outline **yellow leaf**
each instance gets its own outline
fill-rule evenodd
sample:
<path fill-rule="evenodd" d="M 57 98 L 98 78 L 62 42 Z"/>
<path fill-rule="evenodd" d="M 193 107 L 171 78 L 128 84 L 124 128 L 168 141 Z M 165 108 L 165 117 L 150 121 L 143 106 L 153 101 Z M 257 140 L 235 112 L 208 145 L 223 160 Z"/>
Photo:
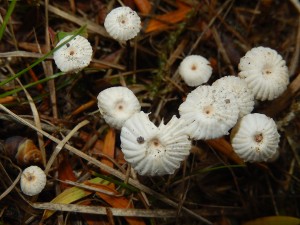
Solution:
<path fill-rule="evenodd" d="M 74 202 L 83 198 L 91 194 L 93 192 L 76 187 L 72 187 L 65 190 L 57 196 L 50 202 L 53 203 L 57 203 L 68 204 Z M 48 218 L 55 213 L 55 211 L 49 210 L 45 210 L 42 219 L 44 220 Z M 93 182 L 101 181 L 97 178 L 96 179 L 95 177 L 96 181 L 93 179 L 90 181 Z"/>
<path fill-rule="evenodd" d="M 264 217 L 249 221 L 243 223 L 242 225 L 299 225 L 300 223 L 300 219 L 295 217 L 283 216 L 272 216 L 268 217 Z"/>

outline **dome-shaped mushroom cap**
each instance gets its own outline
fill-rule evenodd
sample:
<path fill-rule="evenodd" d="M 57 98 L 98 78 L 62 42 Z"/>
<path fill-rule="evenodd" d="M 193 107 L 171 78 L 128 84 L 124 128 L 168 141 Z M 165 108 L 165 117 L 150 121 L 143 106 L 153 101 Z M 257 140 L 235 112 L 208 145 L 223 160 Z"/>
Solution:
<path fill-rule="evenodd" d="M 92 58 L 92 52 L 93 54 L 92 48 L 89 42 L 86 38 L 83 37 L 78 35 L 64 45 L 53 53 L 53 58 L 55 62 L 55 63 L 60 70 L 64 72 L 78 72 L 89 65 Z M 59 41 L 57 45 L 58 46 L 64 42 L 72 37 L 72 35 L 68 35 Z"/>
<path fill-rule="evenodd" d="M 254 96 L 252 92 L 248 87 L 246 81 L 238 77 L 234 76 L 225 76 L 215 81 L 215 82 L 211 85 L 225 88 L 234 93 L 236 98 L 239 109 L 239 116 L 240 118 L 248 114 L 253 110 L 255 102 L 254 101 Z"/>
<path fill-rule="evenodd" d="M 276 124 L 273 119 L 268 117 L 263 114 L 255 113 L 253 114 L 249 114 L 243 117 L 237 124 L 233 129 L 231 133 L 231 143 L 234 150 L 243 160 L 253 162 L 257 162 L 266 161 L 272 158 L 276 153 L 278 146 L 280 136 L 277 130 Z"/>
<path fill-rule="evenodd" d="M 121 129 L 121 128 L 126 120 L 135 113 L 141 111 L 141 106 L 137 98 L 131 90 L 126 87 L 111 87 L 100 92 L 97 97 L 99 110 L 107 124 L 117 129 Z"/>
<path fill-rule="evenodd" d="M 211 86 L 200 86 L 187 95 L 186 101 L 181 104 L 179 108 L 179 112 L 182 118 L 186 121 L 187 125 L 186 129 L 191 138 L 198 140 L 203 139 L 212 139 L 220 137 L 224 135 L 228 134 L 228 130 L 232 128 L 236 124 L 239 114 L 238 105 L 234 94 L 227 90 L 222 88 Z"/>
<path fill-rule="evenodd" d="M 120 7 L 113 9 L 106 17 L 104 22 L 104 26 L 107 32 L 115 39 L 121 41 L 126 41 L 133 38 L 140 32 L 141 28 L 141 22 L 140 18 L 137 13 L 130 8 L 128 7 Z"/>
<path fill-rule="evenodd" d="M 148 115 L 143 112 L 140 112 L 135 114 L 126 121 L 121 131 L 121 147 L 126 161 L 128 161 L 137 172 L 142 175 L 148 175 L 152 176 L 159 175 L 172 174 L 180 167 L 180 163 L 188 156 L 191 147 L 191 143 L 183 128 L 185 125 L 183 121 L 174 116 L 165 126 L 162 121 L 162 123 L 158 128 L 149 120 Z"/>
<path fill-rule="evenodd" d="M 22 173 L 20 181 L 20 186 L 23 193 L 29 196 L 33 196 L 39 194 L 44 188 L 46 184 L 47 178 L 46 180 L 46 176 L 44 172 L 40 167 L 36 166 L 29 166 L 31 167 L 27 167 Z"/>
<path fill-rule="evenodd" d="M 245 80 L 250 88 L 254 94 L 256 99 L 261 101 L 268 100 L 272 100 L 276 98 L 283 93 L 286 89 L 289 82 L 289 78 L 288 69 L 286 63 L 278 53 L 274 50 L 270 48 L 264 47 L 256 47 L 247 52 L 245 56 L 241 58 L 239 65 L 239 69 L 240 71 L 239 76 Z"/>
<path fill-rule="evenodd" d="M 198 86 L 202 84 L 207 82 L 211 76 L 212 72 L 212 68 L 210 65 L 209 61 L 205 58 L 199 55 L 192 55 L 185 57 L 180 64 L 179 69 L 179 74 L 180 74 L 182 78 L 188 86 Z"/>

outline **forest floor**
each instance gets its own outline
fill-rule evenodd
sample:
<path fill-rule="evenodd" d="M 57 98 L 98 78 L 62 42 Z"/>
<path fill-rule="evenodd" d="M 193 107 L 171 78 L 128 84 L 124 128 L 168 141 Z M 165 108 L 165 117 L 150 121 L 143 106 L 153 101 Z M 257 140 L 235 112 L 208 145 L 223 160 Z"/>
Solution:
<path fill-rule="evenodd" d="M 0 224 L 148 224 L 218 224 L 223 225 L 248 224 L 299 224 L 300 210 L 300 62 L 300 3 L 296 0 L 219 1 L 215 0 L 131 0 L 117 1 L 85 0 L 53 1 L 33 0 L 0 0 L 0 152 Z M 279 156 L 275 161 L 264 163 L 245 163 L 233 152 L 228 135 L 218 139 L 192 142 L 191 153 L 174 174 L 161 176 L 141 176 L 132 171 L 124 158 L 120 145 L 120 131 L 109 127 L 101 116 L 97 106 L 97 95 L 103 90 L 113 86 L 126 86 L 136 94 L 144 112 L 149 113 L 150 120 L 157 125 L 163 120 L 167 123 L 173 115 L 179 116 L 178 107 L 194 88 L 186 85 L 178 74 L 178 66 L 185 56 L 193 54 L 201 55 L 208 59 L 213 69 L 208 85 L 223 76 L 238 75 L 239 60 L 252 48 L 258 46 L 268 47 L 277 51 L 286 62 L 290 75 L 290 83 L 287 90 L 274 101 L 256 101 L 254 112 L 263 113 L 275 120 L 280 134 Z M 55 46 L 53 38 L 58 31 L 72 32 L 86 26 L 86 33 L 93 49 L 93 58 L 89 66 L 77 73 L 61 73 L 54 63 L 52 54 L 48 54 Z M 107 13 L 121 4 L 126 5 L 137 11 L 142 21 L 142 29 L 138 36 L 126 44 L 118 42 L 108 35 L 103 25 Z M 28 197 L 21 192 L 19 182 L 22 170 L 28 166 L 24 158 L 31 151 L 39 151 L 43 158 L 35 164 L 48 171 L 46 188 L 38 196 Z M 17 162 L 16 155 L 19 150 L 23 154 Z M 24 140 L 31 140 L 30 145 L 23 146 Z M 12 143 L 9 149 L 5 147 L 8 143 Z"/>

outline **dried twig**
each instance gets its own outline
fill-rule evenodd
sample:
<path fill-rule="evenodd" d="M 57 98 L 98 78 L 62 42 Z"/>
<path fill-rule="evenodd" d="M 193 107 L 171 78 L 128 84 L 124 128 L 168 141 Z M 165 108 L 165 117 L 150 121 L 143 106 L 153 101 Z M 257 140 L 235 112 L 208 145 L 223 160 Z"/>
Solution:
<path fill-rule="evenodd" d="M 72 145 L 65 144 L 65 148 L 69 150 L 71 152 L 93 164 L 101 169 L 122 180 L 125 180 L 125 175 L 118 171 L 102 163 L 96 159 L 71 146 Z M 142 191 L 149 194 L 154 196 L 156 198 L 176 208 L 178 207 L 178 203 L 175 202 L 164 196 L 164 195 L 157 192 L 142 184 L 141 184 L 136 180 L 134 180 L 130 178 L 127 182 Z M 57 143 L 60 143 L 60 140 L 54 137 L 46 132 L 42 130 L 37 129 L 36 127 L 20 117 L 1 104 L 0 105 L 0 109 L 11 115 L 16 118 L 19 122 L 33 129 L 34 130 L 39 132 L 44 135 L 44 136 Z M 182 207 L 182 210 L 206 224 L 212 224 L 211 222 L 199 215 L 195 213 L 191 210 L 185 207 Z"/>

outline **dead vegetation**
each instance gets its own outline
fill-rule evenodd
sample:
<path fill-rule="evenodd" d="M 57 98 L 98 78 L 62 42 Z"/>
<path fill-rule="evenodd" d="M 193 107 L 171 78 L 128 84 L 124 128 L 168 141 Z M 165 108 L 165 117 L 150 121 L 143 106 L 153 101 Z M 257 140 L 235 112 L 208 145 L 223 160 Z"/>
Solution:
<path fill-rule="evenodd" d="M 122 44 L 109 37 L 103 26 L 105 16 L 111 9 L 120 5 L 121 1 L 84 0 L 54 1 L 39 0 L 13 1 L 2 0 L 0 5 L 1 25 L 4 29 L 0 43 L 0 137 L 1 141 L 0 174 L 0 224 L 213 224 L 240 224 L 258 218 L 271 216 L 284 224 L 298 224 L 299 220 L 291 218 L 300 216 L 300 144 L 299 96 L 300 82 L 300 7 L 298 1 L 259 0 L 255 1 L 177 0 L 150 1 L 126 0 L 121 2 L 136 10 L 142 19 L 143 31 L 127 45 Z M 154 177 L 139 176 L 132 172 L 123 157 L 120 147 L 119 131 L 109 128 L 101 117 L 97 107 L 97 94 L 110 86 L 127 86 L 135 93 L 142 105 L 142 110 L 150 114 L 151 120 L 157 124 L 163 119 L 167 121 L 174 115 L 178 115 L 178 107 L 192 89 L 184 84 L 177 71 L 180 61 L 189 54 L 199 54 L 209 59 L 214 71 L 209 84 L 222 76 L 237 75 L 239 59 L 254 46 L 265 46 L 277 50 L 286 61 L 291 75 L 288 90 L 279 98 L 269 102 L 257 102 L 254 112 L 261 112 L 273 117 L 277 124 L 281 135 L 279 159 L 269 163 L 245 163 L 233 153 L 227 136 L 216 140 L 193 142 L 191 154 L 174 175 Z M 57 31 L 71 32 L 85 25 L 93 50 L 93 59 L 89 67 L 76 74 L 60 74 L 50 55 L 35 63 L 53 48 L 53 37 Z M 17 135 L 32 140 L 42 155 L 42 160 L 35 162 L 46 170 L 48 180 L 45 190 L 38 196 L 28 198 L 19 190 L 20 173 L 26 166 L 14 158 L 21 142 Z M 5 18 L 14 1 L 16 4 L 5 25 Z M 3 148 L 8 139 L 15 145 L 8 150 Z"/>

